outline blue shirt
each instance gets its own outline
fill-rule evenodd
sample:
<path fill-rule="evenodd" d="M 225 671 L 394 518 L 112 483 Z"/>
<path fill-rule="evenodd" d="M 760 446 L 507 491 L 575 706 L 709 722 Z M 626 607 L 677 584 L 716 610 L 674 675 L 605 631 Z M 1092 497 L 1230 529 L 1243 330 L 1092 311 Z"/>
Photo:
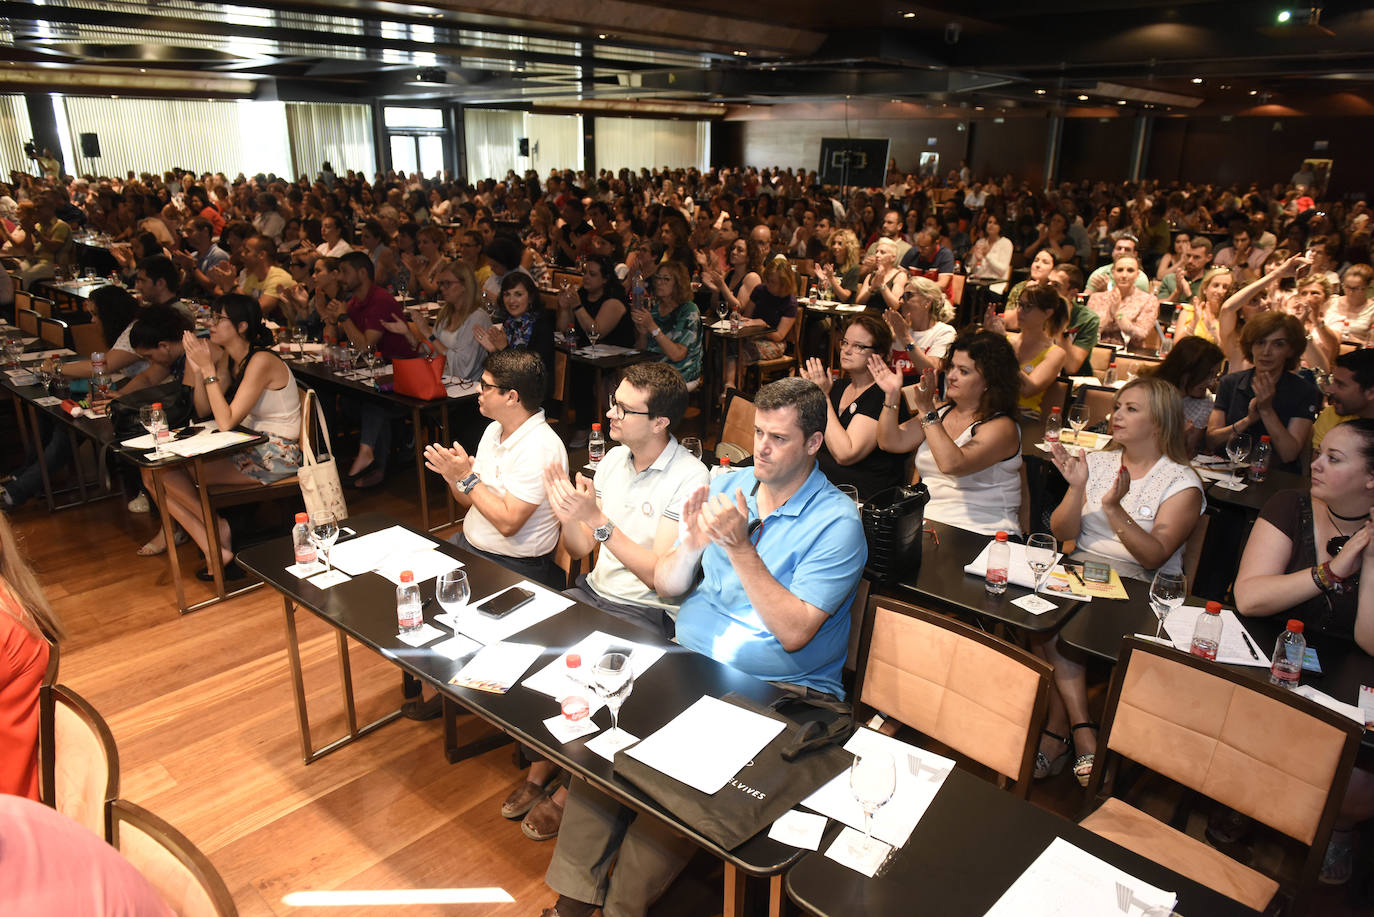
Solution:
<path fill-rule="evenodd" d="M 805 686 L 842 697 L 841 672 L 848 648 L 851 607 L 867 556 L 867 546 L 855 502 L 839 492 L 816 466 L 795 494 L 766 518 L 752 539 L 765 566 L 786 590 L 829 616 L 809 642 L 794 652 L 787 652 L 755 611 L 725 551 L 711 543 L 702 557 L 703 580 L 681 605 L 676 624 L 676 639 L 680 644 L 761 679 Z M 758 482 L 751 467 L 712 478 L 709 494 L 745 492 L 751 523 L 759 518 L 755 489 Z"/>

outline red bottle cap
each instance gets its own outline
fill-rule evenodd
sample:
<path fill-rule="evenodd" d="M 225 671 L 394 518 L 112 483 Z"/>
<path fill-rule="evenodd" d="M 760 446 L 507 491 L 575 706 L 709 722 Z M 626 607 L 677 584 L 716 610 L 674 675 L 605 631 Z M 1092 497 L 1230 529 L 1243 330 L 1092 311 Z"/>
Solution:
<path fill-rule="evenodd" d="M 412 571 L 407 570 L 402 572 L 400 578 L 402 583 L 409 583 L 413 582 L 414 578 Z"/>
<path fill-rule="evenodd" d="M 720 457 L 720 467 L 729 467 L 731 463 L 730 457 L 727 455 Z"/>
<path fill-rule="evenodd" d="M 1294 633 L 1302 633 L 1304 630 L 1304 624 L 1301 620 L 1295 619 L 1290 619 L 1287 623 L 1287 630 Z"/>
<path fill-rule="evenodd" d="M 308 514 L 304 512 L 295 514 L 295 523 L 308 523 Z"/>
<path fill-rule="evenodd" d="M 1004 531 L 998 531 L 995 537 L 997 542 L 1002 543 L 1006 543 L 1008 540 L 1008 533 Z"/>
<path fill-rule="evenodd" d="M 161 410 L 163 406 L 161 402 L 156 402 L 151 406 L 155 409 Z"/>
<path fill-rule="evenodd" d="M 601 423 L 592 423 L 592 429 L 596 431 L 601 431 Z"/>
<path fill-rule="evenodd" d="M 1261 442 L 1267 443 L 1271 441 L 1269 435 L 1261 435 Z"/>
<path fill-rule="evenodd" d="M 1058 405 L 1051 408 L 1052 414 L 1057 414 L 1061 413 L 1062 409 Z"/>
<path fill-rule="evenodd" d="M 1219 614 L 1222 606 L 1219 602 L 1213 601 L 1206 602 L 1205 611 L 1208 614 Z"/>
<path fill-rule="evenodd" d="M 581 659 L 580 654 L 574 653 L 568 653 L 565 658 L 567 668 L 578 668 L 581 664 Z"/>

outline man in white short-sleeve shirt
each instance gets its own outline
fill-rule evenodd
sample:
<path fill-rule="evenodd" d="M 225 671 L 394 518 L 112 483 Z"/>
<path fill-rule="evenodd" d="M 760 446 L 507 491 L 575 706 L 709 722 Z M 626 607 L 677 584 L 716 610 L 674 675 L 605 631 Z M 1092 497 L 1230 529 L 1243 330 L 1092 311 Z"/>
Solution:
<path fill-rule="evenodd" d="M 546 496 L 543 470 L 553 462 L 567 470 L 567 455 L 563 444 L 549 426 L 540 407 L 545 389 L 544 364 L 537 354 L 522 348 L 509 348 L 489 355 L 482 374 L 478 403 L 480 413 L 493 421 L 483 433 L 475 456 L 469 456 L 456 441 L 451 448 L 436 444 L 425 447 L 426 466 L 444 477 L 458 502 L 467 509 L 462 532 L 450 540 L 456 545 L 482 555 L 530 579 L 556 589 L 563 588 L 562 572 L 553 560 L 561 529 Z"/>
<path fill-rule="evenodd" d="M 621 444 L 610 450 L 597 467 L 593 481 L 579 474 L 574 485 L 557 465 L 547 467 L 545 484 L 553 511 L 563 526 L 564 545 L 575 559 L 585 556 L 601 545 L 595 567 L 589 577 L 584 574 L 567 594 L 630 622 L 672 636 L 678 604 L 662 598 L 653 590 L 654 574 L 659 559 L 667 555 L 677 541 L 680 509 L 687 497 L 710 482 L 706 467 L 668 432 L 684 415 L 689 392 L 680 374 L 664 363 L 644 363 L 627 366 L 608 415 L 610 436 Z"/>

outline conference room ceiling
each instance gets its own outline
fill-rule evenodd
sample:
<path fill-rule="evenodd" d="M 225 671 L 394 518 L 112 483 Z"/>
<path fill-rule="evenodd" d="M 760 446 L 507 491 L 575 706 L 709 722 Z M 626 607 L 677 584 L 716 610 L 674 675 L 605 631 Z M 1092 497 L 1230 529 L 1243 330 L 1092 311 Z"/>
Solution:
<path fill-rule="evenodd" d="M 0 0 L 0 41 L 8 51 L 0 83 L 6 89 L 278 99 L 425 101 L 452 99 L 465 104 L 570 108 L 593 102 L 603 111 L 649 104 L 670 114 L 678 102 L 684 115 L 723 112 L 727 106 L 865 99 L 1004 113 L 1062 108 L 1242 113 L 1271 105 L 1301 113 L 1334 96 L 1355 100 L 1374 114 L 1374 11 L 1369 4 L 1329 3 L 1317 11 L 1294 7 L 1281 23 L 1279 3 L 1131 0 L 941 0 L 914 5 L 889 0 L 860 4 L 759 0 L 744 6 L 733 0 L 598 0 L 459 0 L 453 3 L 314 0 L 226 5 L 185 0 Z"/>

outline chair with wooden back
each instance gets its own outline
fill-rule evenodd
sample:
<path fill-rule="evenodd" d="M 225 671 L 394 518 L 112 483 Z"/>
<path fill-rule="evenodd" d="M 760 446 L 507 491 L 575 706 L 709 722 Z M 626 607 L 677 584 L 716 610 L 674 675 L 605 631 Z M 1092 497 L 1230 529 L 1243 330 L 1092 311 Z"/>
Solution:
<path fill-rule="evenodd" d="M 754 436 L 755 407 L 753 401 L 736 391 L 731 391 L 725 409 L 723 425 L 716 449 L 716 457 L 731 454 L 732 461 L 737 460 L 737 455 L 721 451 L 722 445 L 729 444 L 738 448 L 745 457 L 752 454 L 752 447 Z"/>
<path fill-rule="evenodd" d="M 1158 358 L 1134 355 L 1121 355 L 1116 358 L 1118 379 L 1126 380 L 1133 376 L 1155 369 L 1162 361 Z"/>
<path fill-rule="evenodd" d="M 31 309 L 32 296 L 31 293 L 23 291 L 20 287 L 17 281 L 14 296 L 14 305 L 16 310 Z"/>
<path fill-rule="evenodd" d="M 26 309 L 18 309 L 16 313 L 16 323 L 22 332 L 26 335 L 37 337 L 39 334 L 39 328 L 41 317 L 35 310 L 24 308 Z"/>
<path fill-rule="evenodd" d="M 1094 374 L 1101 379 L 1116 355 L 1115 349 L 1107 345 L 1094 345 L 1090 358 L 1091 366 Z"/>
<path fill-rule="evenodd" d="M 1182 559 L 1182 568 L 1187 584 L 1188 594 L 1192 595 L 1198 569 L 1207 532 L 1210 525 L 1210 512 L 1204 512 L 1197 521 L 1191 534 L 1185 543 Z"/>
<path fill-rule="evenodd" d="M 103 328 L 98 318 L 93 321 L 69 326 L 72 348 L 80 356 L 87 358 L 94 352 L 107 350 Z"/>
<path fill-rule="evenodd" d="M 1023 798 L 1029 792 L 1037 744 L 1047 713 L 1052 668 L 1045 660 L 985 632 L 948 617 L 881 595 L 871 597 L 866 607 L 857 668 L 855 720 L 864 721 L 868 708 L 879 710 L 994 772 L 1001 783 Z"/>
<path fill-rule="evenodd" d="M 1117 393 L 1117 389 L 1099 386 L 1084 386 L 1079 389 L 1076 401 L 1086 406 L 1089 414 L 1088 426 L 1093 427 L 1111 417 Z"/>
<path fill-rule="evenodd" d="M 154 814 L 131 802 L 119 798 L 111 804 L 113 834 L 111 843 L 149 882 L 178 917 L 235 917 L 238 912 L 226 884 L 206 855 L 178 830 Z"/>
<path fill-rule="evenodd" d="M 32 295 L 30 307 L 42 317 L 52 317 L 54 312 L 54 304 L 52 300 Z"/>
<path fill-rule="evenodd" d="M 68 341 L 68 324 L 61 319 L 42 317 L 39 323 L 39 335 L 42 340 L 53 348 L 66 348 Z"/>
<path fill-rule="evenodd" d="M 106 841 L 110 841 L 109 805 L 119 794 L 119 757 L 113 736 L 100 714 L 78 694 L 64 685 L 54 685 L 40 692 L 40 701 L 46 705 L 40 709 L 40 754 L 44 771 L 42 782 L 44 797 L 42 801 L 84 825 Z"/>
<path fill-rule="evenodd" d="M 803 312 L 803 307 L 799 306 L 797 315 L 793 320 L 785 342 L 786 349 L 782 356 L 771 359 L 761 359 L 749 365 L 748 370 L 755 378 L 754 391 L 774 378 L 790 375 L 800 364 L 801 357 L 800 340 Z"/>
<path fill-rule="evenodd" d="M 1093 810 L 1080 824 L 1099 835 L 1256 910 L 1268 912 L 1280 890 L 1293 898 L 1296 912 L 1315 881 L 1359 750 L 1362 727 L 1348 717 L 1243 673 L 1142 638 L 1125 637 L 1113 678 L 1088 792 Z M 1259 822 L 1307 847 L 1296 881 L 1286 884 L 1229 857 L 1210 845 L 1181 832 L 1113 795 L 1114 777 L 1130 765 L 1132 786 L 1139 786 L 1142 767 Z"/>
<path fill-rule="evenodd" d="M 965 275 L 956 273 L 951 275 L 946 294 L 951 304 L 957 306 L 961 305 L 966 285 L 967 279 Z"/>
<path fill-rule="evenodd" d="M 208 493 L 211 510 L 254 503 L 268 502 L 280 499 L 301 499 L 298 476 L 292 476 L 267 484 L 252 482 L 242 485 L 236 484 L 210 485 Z M 298 441 L 303 443 L 308 439 L 314 446 L 322 448 L 322 438 L 316 424 L 316 413 L 313 406 L 315 395 L 313 391 L 297 381 L 301 410 L 301 430 Z"/>

